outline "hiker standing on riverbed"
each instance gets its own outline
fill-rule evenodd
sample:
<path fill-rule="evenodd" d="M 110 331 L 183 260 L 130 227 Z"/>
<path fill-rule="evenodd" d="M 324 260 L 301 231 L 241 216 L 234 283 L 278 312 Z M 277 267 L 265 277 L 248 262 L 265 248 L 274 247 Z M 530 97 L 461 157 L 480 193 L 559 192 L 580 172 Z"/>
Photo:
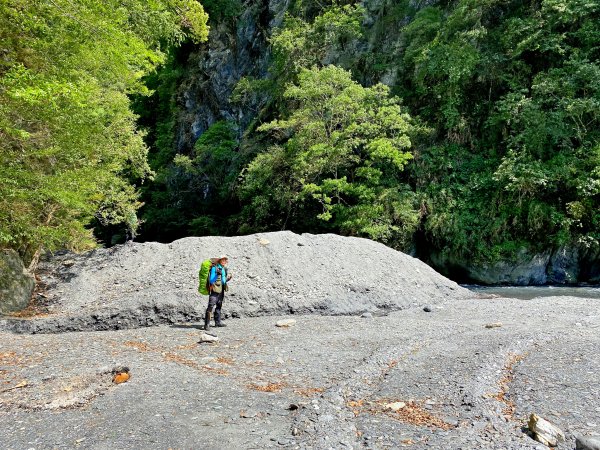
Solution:
<path fill-rule="evenodd" d="M 221 321 L 221 309 L 225 293 L 228 289 L 228 281 L 232 278 L 231 274 L 228 274 L 227 266 L 228 262 L 228 257 L 224 255 L 217 258 L 211 258 L 212 267 L 211 267 L 208 279 L 209 289 L 209 300 L 205 315 L 204 329 L 208 330 L 210 326 L 210 321 L 211 315 L 214 312 L 215 327 L 223 327 L 227 326 Z"/>

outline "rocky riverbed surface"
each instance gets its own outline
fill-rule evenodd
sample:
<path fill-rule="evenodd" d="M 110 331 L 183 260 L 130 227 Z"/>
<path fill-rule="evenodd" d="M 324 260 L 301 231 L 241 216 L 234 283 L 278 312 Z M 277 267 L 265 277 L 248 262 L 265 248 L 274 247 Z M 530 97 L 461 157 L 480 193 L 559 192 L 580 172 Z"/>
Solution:
<path fill-rule="evenodd" d="M 218 342 L 199 345 L 200 325 L 187 323 L 124 330 L 76 332 L 57 334 L 0 334 L 0 447 L 10 449 L 91 448 L 158 448 L 249 449 L 280 448 L 545 449 L 522 430 L 531 412 L 545 418 L 566 432 L 566 440 L 559 449 L 574 449 L 574 434 L 593 435 L 600 431 L 600 315 L 595 300 L 567 297 L 552 297 L 531 300 L 470 298 L 440 302 L 426 312 L 420 306 L 392 312 L 382 310 L 355 316 L 294 315 L 294 325 L 276 328 L 276 322 L 291 316 L 268 316 L 228 320 L 228 328 L 217 329 Z M 113 384 L 111 370 L 117 366 L 128 366 L 131 377 L 126 383 Z"/>
<path fill-rule="evenodd" d="M 169 244 L 131 244 L 84 255 L 60 254 L 43 261 L 35 300 L 26 311 L 0 319 L 0 449 L 165 449 L 169 448 L 238 449 L 288 448 L 293 449 L 545 449 L 527 433 L 527 422 L 532 412 L 560 428 L 565 436 L 558 449 L 574 449 L 576 436 L 600 435 L 600 300 L 565 296 L 518 300 L 471 292 L 446 279 L 416 259 L 365 239 L 273 233 L 233 238 L 188 238 Z M 230 256 L 234 280 L 223 305 L 228 327 L 209 330 L 219 339 L 206 335 L 199 322 L 207 301 L 196 294 L 198 266 L 203 259 L 225 252 Z"/>

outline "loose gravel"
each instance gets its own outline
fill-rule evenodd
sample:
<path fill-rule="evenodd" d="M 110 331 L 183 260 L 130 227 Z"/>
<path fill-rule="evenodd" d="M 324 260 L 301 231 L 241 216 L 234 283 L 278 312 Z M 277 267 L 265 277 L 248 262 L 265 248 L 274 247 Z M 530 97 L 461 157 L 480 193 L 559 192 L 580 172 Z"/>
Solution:
<path fill-rule="evenodd" d="M 600 431 L 600 315 L 589 299 L 557 297 L 525 301 L 512 299 L 468 299 L 443 301 L 428 313 L 416 307 L 374 317 L 297 315 L 294 327 L 276 327 L 285 316 L 268 316 L 227 320 L 228 327 L 217 330 L 219 342 L 199 345 L 200 325 L 187 323 L 125 330 L 36 335 L 0 333 L 0 441 L 4 449 L 92 448 L 163 449 L 167 448 L 240 449 L 291 448 L 310 449 L 338 448 L 485 449 L 544 449 L 521 429 L 533 411 L 563 429 L 568 439 L 558 449 L 573 449 L 575 433 L 590 436 Z M 110 382 L 110 369 L 116 366 L 130 367 L 131 379 L 117 386 Z M 407 406 L 395 412 L 384 406 L 402 401 Z M 502 327 L 485 328 L 490 322 L 502 322 Z"/>
<path fill-rule="evenodd" d="M 229 256 L 231 272 L 234 277 L 226 298 L 225 317 L 252 317 L 277 314 L 302 314 L 357 315 L 367 312 L 399 310 L 416 305 L 433 304 L 449 298 L 463 298 L 472 294 L 468 291 L 442 276 L 421 261 L 370 240 L 332 235 L 298 235 L 291 232 L 278 232 L 238 237 L 209 237 L 181 239 L 170 244 L 148 243 L 131 243 L 82 255 L 66 254 L 55 256 L 41 264 L 42 283 L 48 288 L 39 296 L 46 306 L 46 314 L 29 319 L 12 318 L 0 320 L 0 329 L 29 333 L 123 329 L 201 319 L 206 307 L 206 298 L 198 294 L 198 270 L 202 260 L 225 253 Z"/>

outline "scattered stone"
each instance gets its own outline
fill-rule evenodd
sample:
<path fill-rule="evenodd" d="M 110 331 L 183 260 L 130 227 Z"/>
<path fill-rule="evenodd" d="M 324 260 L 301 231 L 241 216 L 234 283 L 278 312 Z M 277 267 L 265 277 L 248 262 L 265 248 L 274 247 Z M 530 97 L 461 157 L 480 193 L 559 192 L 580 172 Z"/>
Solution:
<path fill-rule="evenodd" d="M 122 366 L 118 366 L 120 367 L 116 367 L 112 370 L 113 376 L 112 382 L 115 384 L 120 384 L 126 382 L 130 379 L 130 371 L 128 367 Z"/>
<path fill-rule="evenodd" d="M 260 238 L 258 241 L 261 245 L 265 246 L 271 243 L 270 242 L 270 241 L 264 238 Z"/>
<path fill-rule="evenodd" d="M 600 436 L 588 436 L 576 435 L 576 450 L 600 450 Z"/>
<path fill-rule="evenodd" d="M 68 267 L 72 267 L 75 263 L 75 261 L 71 259 L 67 260 L 66 259 L 63 263 L 64 266 Z"/>
<path fill-rule="evenodd" d="M 290 404 L 288 408 L 288 409 L 292 411 L 294 410 L 298 410 L 299 408 L 300 407 L 296 404 Z"/>
<path fill-rule="evenodd" d="M 253 410 L 245 411 L 247 410 L 242 410 L 240 413 L 240 417 L 243 418 L 253 418 L 257 416 L 258 415 L 257 411 Z"/>
<path fill-rule="evenodd" d="M 489 329 L 502 327 L 504 325 L 500 322 L 497 322 L 493 323 L 489 323 L 485 325 L 485 328 Z"/>
<path fill-rule="evenodd" d="M 361 315 L 362 318 L 373 318 L 373 314 L 369 312 L 366 312 Z"/>
<path fill-rule="evenodd" d="M 276 322 L 276 324 L 277 327 L 291 327 L 295 325 L 296 324 L 296 320 L 294 319 L 283 319 Z"/>
<path fill-rule="evenodd" d="M 423 307 L 423 311 L 428 312 L 432 312 L 432 307 L 429 305 L 427 305 Z"/>
<path fill-rule="evenodd" d="M 203 364 L 206 364 L 217 361 L 217 357 L 208 356 L 200 358 L 200 362 Z"/>
<path fill-rule="evenodd" d="M 219 338 L 216 336 L 206 333 L 202 333 L 200 336 L 200 343 L 210 343 L 219 341 Z"/>
<path fill-rule="evenodd" d="M 298 436 L 300 434 L 299 429 L 295 427 L 294 429 L 293 427 L 292 434 L 294 436 Z"/>
<path fill-rule="evenodd" d="M 565 435 L 560 429 L 543 418 L 534 413 L 532 413 L 529 419 L 528 424 L 529 429 L 533 434 L 534 439 L 543 444 L 552 447 L 557 446 L 559 442 L 563 442 L 565 439 Z"/>
<path fill-rule="evenodd" d="M 400 402 L 396 402 L 390 403 L 385 405 L 386 408 L 391 410 L 394 411 L 398 411 L 406 406 L 406 403 L 402 402 L 398 401 Z"/>

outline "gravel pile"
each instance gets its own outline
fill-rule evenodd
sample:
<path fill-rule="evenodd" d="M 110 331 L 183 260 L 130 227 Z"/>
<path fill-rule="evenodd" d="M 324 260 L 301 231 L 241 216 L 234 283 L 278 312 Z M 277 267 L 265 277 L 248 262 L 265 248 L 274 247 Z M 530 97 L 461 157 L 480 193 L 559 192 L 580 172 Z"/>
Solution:
<path fill-rule="evenodd" d="M 47 316 L 28 319 L 9 318 L 0 321 L 0 329 L 29 333 L 46 332 L 121 329 L 175 322 L 200 320 L 206 306 L 206 298 L 197 294 L 199 266 L 204 259 L 226 253 L 229 257 L 233 279 L 223 307 L 224 318 L 296 314 L 357 315 L 369 312 L 376 315 L 413 306 L 434 305 L 444 300 L 472 297 L 472 293 L 442 276 L 419 260 L 370 240 L 332 235 L 295 234 L 291 232 L 277 232 L 237 237 L 217 237 L 185 238 L 169 244 L 149 243 L 131 243 L 107 249 L 99 249 L 83 255 L 65 254 L 52 257 L 41 265 L 42 281 L 48 288 L 40 297 L 47 305 Z"/>

